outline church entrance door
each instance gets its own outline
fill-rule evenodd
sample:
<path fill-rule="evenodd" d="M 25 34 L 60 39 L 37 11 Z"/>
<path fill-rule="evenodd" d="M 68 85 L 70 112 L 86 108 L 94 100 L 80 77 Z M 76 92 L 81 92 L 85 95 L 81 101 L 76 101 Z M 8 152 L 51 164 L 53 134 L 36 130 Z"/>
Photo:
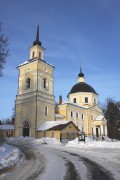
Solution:
<path fill-rule="evenodd" d="M 23 135 L 24 137 L 29 136 L 29 127 L 30 129 L 28 121 L 25 121 L 23 124 Z"/>

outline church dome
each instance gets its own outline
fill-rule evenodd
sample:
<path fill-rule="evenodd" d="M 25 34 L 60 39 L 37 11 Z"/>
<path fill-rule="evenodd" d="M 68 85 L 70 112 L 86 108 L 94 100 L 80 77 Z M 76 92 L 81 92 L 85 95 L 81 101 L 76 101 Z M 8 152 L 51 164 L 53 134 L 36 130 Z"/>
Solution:
<path fill-rule="evenodd" d="M 88 92 L 92 93 L 97 94 L 95 90 L 94 91 L 93 87 L 84 82 L 78 82 L 78 83 L 74 85 L 69 93 L 70 94 L 81 92 Z"/>

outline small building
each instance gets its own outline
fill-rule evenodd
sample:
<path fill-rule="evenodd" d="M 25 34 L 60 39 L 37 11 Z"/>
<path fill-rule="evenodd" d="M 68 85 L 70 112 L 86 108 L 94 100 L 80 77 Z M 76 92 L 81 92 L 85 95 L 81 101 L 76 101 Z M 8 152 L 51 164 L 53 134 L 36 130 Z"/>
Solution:
<path fill-rule="evenodd" d="M 67 142 L 67 141 L 75 139 L 77 136 L 79 131 L 80 131 L 76 125 L 71 121 L 65 121 L 61 120 L 63 121 L 47 121 L 40 126 L 37 130 L 37 134 L 38 138 L 48 137 L 53 138 L 59 139 L 61 143 L 62 142 Z"/>
<path fill-rule="evenodd" d="M 0 139 L 3 139 L 7 137 L 14 137 L 14 125 L 0 125 Z"/>

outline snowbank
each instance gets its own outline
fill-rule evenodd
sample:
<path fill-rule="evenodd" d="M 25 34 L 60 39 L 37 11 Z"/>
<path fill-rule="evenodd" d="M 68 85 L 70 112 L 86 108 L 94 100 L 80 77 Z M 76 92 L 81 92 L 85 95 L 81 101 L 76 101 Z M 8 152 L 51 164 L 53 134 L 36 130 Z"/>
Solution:
<path fill-rule="evenodd" d="M 81 142 L 78 143 L 78 138 L 77 138 L 74 140 L 70 141 L 65 145 L 69 147 L 85 148 L 120 148 L 120 141 L 116 141 L 118 140 L 111 142 L 112 141 L 108 138 L 104 141 L 93 141 L 92 138 L 86 138 L 86 142 L 85 143 L 81 141 Z"/>
<path fill-rule="evenodd" d="M 51 138 L 47 137 L 45 138 L 37 139 L 36 141 L 40 142 L 42 144 L 60 144 L 62 143 L 58 140 L 54 138 Z"/>
<path fill-rule="evenodd" d="M 21 158 L 20 159 L 21 155 L 20 151 L 16 148 L 10 145 L 5 144 L 1 144 L 3 145 L 0 145 L 0 170 L 7 167 L 13 166 L 19 162 Z"/>
<path fill-rule="evenodd" d="M 6 139 L 7 141 L 7 143 L 12 144 L 16 144 L 23 145 L 27 144 L 25 145 L 30 144 L 36 143 L 35 142 L 36 139 L 28 137 L 19 136 L 19 137 L 10 138 Z"/>
<path fill-rule="evenodd" d="M 19 144 L 24 145 L 35 144 L 33 145 L 38 144 L 61 144 L 60 141 L 55 138 L 49 138 L 49 137 L 37 139 L 33 138 L 20 136 L 20 137 L 11 138 L 7 139 L 7 142 L 11 144 Z"/>
<path fill-rule="evenodd" d="M 54 138 L 48 138 L 48 137 L 46 138 L 36 139 L 28 137 L 21 137 L 23 136 L 19 137 L 11 138 L 6 139 L 6 140 L 8 144 L 4 144 L 0 145 L 0 170 L 7 167 L 13 166 L 20 162 L 22 154 L 21 153 L 17 148 L 11 145 L 12 144 L 25 145 L 29 145 L 46 144 L 61 144 L 60 141 Z"/>

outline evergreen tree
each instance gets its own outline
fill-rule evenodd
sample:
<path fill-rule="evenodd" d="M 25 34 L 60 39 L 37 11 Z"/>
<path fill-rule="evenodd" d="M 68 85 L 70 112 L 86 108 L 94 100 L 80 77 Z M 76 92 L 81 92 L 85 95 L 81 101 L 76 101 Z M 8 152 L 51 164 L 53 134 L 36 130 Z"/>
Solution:
<path fill-rule="evenodd" d="M 107 99 L 105 114 L 105 118 L 107 119 L 108 125 L 108 136 L 113 139 L 119 139 L 120 141 L 120 129 L 119 131 L 120 127 L 120 103 L 118 102 L 113 101 L 115 100 L 108 98 L 110 99 Z"/>

